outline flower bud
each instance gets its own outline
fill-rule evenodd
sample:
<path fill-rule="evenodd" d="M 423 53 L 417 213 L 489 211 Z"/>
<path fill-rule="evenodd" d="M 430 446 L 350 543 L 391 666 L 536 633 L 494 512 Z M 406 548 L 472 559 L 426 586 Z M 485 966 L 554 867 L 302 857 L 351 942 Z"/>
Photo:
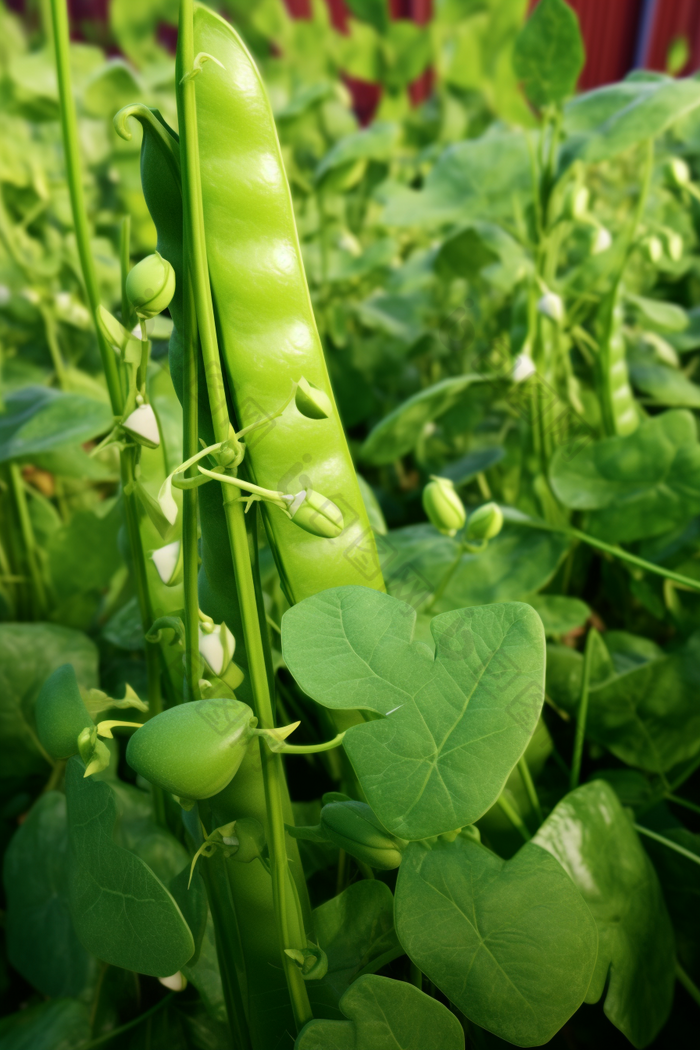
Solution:
<path fill-rule="evenodd" d="M 232 659 L 235 652 L 235 638 L 224 622 L 219 625 L 204 623 L 199 626 L 199 650 L 208 667 L 215 676 L 220 677 L 225 671 Z"/>
<path fill-rule="evenodd" d="M 490 540 L 499 534 L 503 525 L 503 517 L 501 509 L 496 503 L 489 502 L 476 509 L 469 517 L 467 524 L 467 540 Z"/>
<path fill-rule="evenodd" d="M 159 977 L 158 979 L 161 985 L 174 992 L 181 992 L 185 990 L 188 983 L 186 978 L 182 972 L 179 971 L 174 974 L 166 977 Z"/>
<path fill-rule="evenodd" d="M 663 255 L 663 245 L 659 237 L 655 235 L 650 235 L 644 239 L 643 244 L 647 256 L 650 262 L 655 264 L 659 262 Z"/>
<path fill-rule="evenodd" d="M 531 357 L 528 354 L 522 353 L 515 358 L 511 374 L 513 381 L 517 383 L 523 382 L 535 374 L 536 369 Z"/>
<path fill-rule="evenodd" d="M 183 559 L 181 542 L 177 540 L 151 552 L 151 558 L 162 582 L 167 586 L 173 586 L 181 581 L 183 574 Z"/>
<path fill-rule="evenodd" d="M 596 255 L 608 250 L 612 244 L 612 237 L 608 229 L 603 226 L 597 226 L 593 235 L 591 245 L 591 254 Z"/>
<path fill-rule="evenodd" d="M 97 727 L 93 725 L 92 727 L 83 729 L 79 735 L 77 741 L 78 751 L 86 767 L 84 775 L 85 779 L 95 773 L 100 772 L 108 767 L 110 763 L 110 752 L 106 745 L 98 738 Z"/>
<path fill-rule="evenodd" d="M 590 196 L 588 188 L 582 185 L 570 185 L 565 193 L 563 209 L 565 217 L 571 221 L 580 221 L 584 219 L 588 211 Z"/>
<path fill-rule="evenodd" d="M 130 270 L 126 280 L 126 290 L 128 298 L 138 316 L 144 320 L 155 317 L 168 307 L 174 295 L 176 279 L 175 272 L 169 262 L 157 252 L 143 259 Z"/>
<path fill-rule="evenodd" d="M 430 521 L 436 529 L 445 535 L 454 536 L 464 525 L 466 521 L 466 512 L 463 504 L 453 485 L 452 481 L 446 478 L 437 476 L 431 476 L 431 481 L 425 486 L 422 496 L 423 507 Z"/>
<path fill-rule="evenodd" d="M 539 312 L 553 321 L 558 324 L 562 322 L 564 318 L 564 306 L 563 301 L 559 295 L 551 291 L 547 291 L 539 300 L 537 304 L 537 308 Z"/>
<path fill-rule="evenodd" d="M 185 703 L 165 710 L 147 722 L 133 734 L 128 744 L 126 756 L 131 767 L 144 778 L 181 798 L 198 800 L 212 797 L 228 785 L 243 760 L 257 720 L 249 706 L 234 699 L 209 699 Z"/>
<path fill-rule="evenodd" d="M 152 449 L 159 447 L 160 443 L 160 434 L 156 417 L 151 404 L 144 403 L 138 406 L 127 418 L 122 424 L 123 429 L 138 443 Z"/>
<path fill-rule="evenodd" d="M 671 260 L 677 263 L 682 258 L 684 245 L 682 237 L 675 231 L 668 228 L 664 230 L 664 236 L 666 243 L 666 249 Z"/>
<path fill-rule="evenodd" d="M 78 753 L 78 737 L 85 730 L 94 730 L 94 724 L 82 699 L 74 669 L 67 663 L 57 669 L 44 683 L 36 700 L 35 711 L 36 726 L 40 742 L 48 754 L 55 760 L 66 759 Z"/>
<path fill-rule="evenodd" d="M 668 184 L 673 187 L 682 188 L 688 186 L 691 180 L 691 173 L 688 165 L 681 157 L 675 157 L 668 160 L 665 166 L 665 174 Z"/>
<path fill-rule="evenodd" d="M 345 527 L 342 512 L 333 502 L 321 493 L 314 490 L 303 490 L 291 500 L 288 512 L 293 522 L 306 531 L 316 536 L 332 539 L 340 535 Z"/>
<path fill-rule="evenodd" d="M 378 870 L 390 870 L 398 867 L 401 862 L 405 841 L 394 836 L 385 829 L 367 804 L 355 801 L 334 802 L 324 806 L 321 812 L 321 828 L 333 842 L 352 856 Z"/>
<path fill-rule="evenodd" d="M 303 377 L 299 380 L 295 393 L 295 403 L 299 412 L 307 418 L 316 419 L 322 419 L 330 417 L 333 411 L 331 401 L 325 392 L 315 387 Z"/>

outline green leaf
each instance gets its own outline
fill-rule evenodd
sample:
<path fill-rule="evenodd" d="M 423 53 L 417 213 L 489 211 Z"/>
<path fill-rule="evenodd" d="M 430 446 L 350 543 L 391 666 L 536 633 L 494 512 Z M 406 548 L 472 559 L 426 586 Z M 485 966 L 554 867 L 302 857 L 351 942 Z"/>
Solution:
<path fill-rule="evenodd" d="M 595 510 L 588 520 L 591 534 L 603 536 L 608 542 L 628 542 L 657 535 L 683 523 L 700 511 L 700 448 L 694 419 L 689 411 L 671 410 L 648 420 L 627 436 L 606 438 L 588 445 L 570 460 L 560 449 L 555 452 L 550 467 L 550 481 L 555 494 L 565 506 L 581 510 Z"/>
<path fill-rule="evenodd" d="M 389 19 L 388 0 L 347 0 L 346 5 L 354 17 L 371 25 L 381 34 L 389 28 Z"/>
<path fill-rule="evenodd" d="M 570 544 L 565 536 L 556 533 L 505 525 L 499 536 L 490 541 L 486 550 L 479 553 L 463 553 L 457 540 L 441 535 L 431 525 L 415 525 L 391 531 L 377 540 L 380 562 L 389 593 L 419 609 L 430 601 L 440 582 L 459 560 L 447 588 L 436 604 L 435 612 L 502 601 L 526 600 L 551 579 Z"/>
<path fill-rule="evenodd" d="M 168 976 L 180 970 L 193 956 L 195 946 L 191 932 L 172 896 L 144 861 L 113 841 L 114 828 L 117 817 L 116 797 L 110 784 L 84 778 L 83 764 L 76 755 L 67 765 L 66 784 L 70 849 L 70 906 L 75 929 L 85 947 L 104 962 L 154 976 Z"/>
<path fill-rule="evenodd" d="M 78 511 L 52 535 L 47 549 L 52 582 L 59 598 L 63 600 L 77 593 L 102 592 L 122 563 L 122 556 L 117 543 L 119 530 L 122 525 L 122 509 L 116 500 L 100 503 L 98 513 L 92 510 Z"/>
<path fill-rule="evenodd" d="M 680 306 L 675 303 L 628 294 L 625 300 L 632 304 L 636 311 L 649 326 L 656 330 L 679 333 L 688 328 L 689 320 L 687 312 Z"/>
<path fill-rule="evenodd" d="M 342 995 L 355 979 L 361 969 L 386 952 L 399 945 L 393 927 L 393 897 L 387 885 L 377 879 L 360 881 L 348 887 L 341 893 L 313 911 L 313 925 L 317 942 L 328 957 L 328 972 L 322 980 L 310 983 L 307 988 L 313 1005 L 320 1005 L 329 1016 L 343 1017 L 337 1008 Z"/>
<path fill-rule="evenodd" d="M 0 418 L 0 462 L 85 442 L 107 432 L 112 427 L 113 419 L 109 406 L 105 403 L 75 394 L 61 392 L 50 388 L 30 386 L 10 394 L 5 398 L 4 411 Z"/>
<path fill-rule="evenodd" d="M 601 780 L 594 780 L 570 793 L 559 803 L 532 840 L 556 858 L 574 882 L 590 909 L 598 927 L 599 939 L 598 958 L 586 1001 L 592 1004 L 605 995 L 604 1012 L 635 1047 L 644 1047 L 653 1041 L 669 1016 L 673 1000 L 675 951 L 673 931 L 655 871 L 612 787 Z"/>
<path fill-rule="evenodd" d="M 464 1034 L 457 1018 L 446 1007 L 410 984 L 374 975 L 364 975 L 353 983 L 340 1000 L 340 1008 L 349 1021 L 312 1020 L 304 1026 L 295 1043 L 295 1050 L 424 1050 L 428 1047 L 438 1047 L 442 1050 L 464 1050 Z"/>
<path fill-rule="evenodd" d="M 684 966 L 695 972 L 700 961 L 700 909 L 698 905 L 700 897 L 700 866 L 672 849 L 645 836 L 643 840 L 645 848 L 651 857 L 663 889 L 666 903 L 675 931 L 678 954 Z M 694 833 L 683 827 L 654 827 L 666 838 L 700 858 L 700 834 Z"/>
<path fill-rule="evenodd" d="M 95 965 L 75 934 L 68 905 L 66 797 L 54 790 L 39 797 L 26 819 L 13 836 L 5 855 L 4 881 L 7 898 L 7 915 L 6 924 L 8 955 L 11 964 L 42 994 L 50 997 L 77 996 L 85 989 Z"/>
<path fill-rule="evenodd" d="M 319 183 L 332 171 L 360 160 L 368 160 L 389 161 L 395 153 L 401 129 L 399 124 L 378 121 L 366 128 L 344 137 L 334 144 L 320 162 L 315 172 L 315 181 Z"/>
<path fill-rule="evenodd" d="M 499 131 L 463 141 L 447 148 L 427 175 L 423 190 L 411 190 L 401 185 L 380 191 L 386 203 L 383 221 L 386 226 L 432 226 L 462 220 L 490 218 L 512 213 L 513 196 L 530 188 L 531 180 L 527 142 L 522 132 L 505 132 Z"/>
<path fill-rule="evenodd" d="M 513 64 L 516 75 L 522 83 L 528 99 L 536 106 L 541 107 L 553 103 L 560 103 L 575 90 L 577 80 L 585 62 L 585 52 L 576 14 L 564 0 L 541 0 L 517 37 L 513 54 Z"/>
<path fill-rule="evenodd" d="M 496 446 L 475 450 L 441 468 L 440 476 L 449 478 L 457 486 L 465 485 L 480 473 L 484 472 L 501 460 L 505 454 L 505 449 L 501 446 Z"/>
<path fill-rule="evenodd" d="M 652 363 L 632 363 L 629 367 L 630 376 L 635 387 L 654 400 L 656 404 L 666 407 L 693 408 L 700 408 L 700 386 L 692 381 L 682 372 L 662 364 Z"/>
<path fill-rule="evenodd" d="M 435 657 L 427 646 L 412 641 L 416 613 L 409 606 L 385 594 L 358 587 L 330 589 L 300 603 L 285 613 L 282 623 L 282 648 L 287 665 L 302 689 L 323 706 L 338 710 L 363 708 L 384 717 L 349 728 L 343 742 L 370 805 L 386 829 L 407 839 L 419 839 L 473 823 L 496 801 L 509 774 L 524 751 L 536 725 L 543 700 L 544 640 L 541 622 L 530 606 L 513 603 L 447 612 L 432 620 L 431 629 L 437 649 Z"/>
<path fill-rule="evenodd" d="M 598 939 L 595 922 L 578 890 L 558 862 L 538 846 L 528 842 L 511 860 L 504 861 L 476 842 L 460 837 L 449 844 L 440 839 L 432 849 L 421 843 L 410 844 L 399 869 L 396 891 L 395 917 L 399 939 L 412 960 L 471 1021 L 517 1046 L 537 1046 L 550 1040 L 584 1000 L 595 968 Z"/>
<path fill-rule="evenodd" d="M 48 777 L 50 760 L 39 743 L 34 723 L 34 705 L 42 685 L 52 672 L 65 663 L 72 664 L 80 685 L 85 688 L 96 687 L 98 656 L 94 643 L 80 632 L 60 626 L 47 624 L 0 624 L 0 777 L 18 777 L 33 774 Z"/>
<path fill-rule="evenodd" d="M 557 595 L 532 595 L 526 600 L 536 610 L 542 621 L 545 633 L 548 637 L 566 634 L 575 629 L 584 625 L 591 614 L 590 607 L 580 599 Z"/>
<path fill-rule="evenodd" d="M 657 646 L 631 652 L 628 645 L 609 656 L 610 663 L 598 660 L 589 697 L 586 730 L 588 737 L 628 764 L 647 771 L 660 774 L 687 760 L 694 758 L 700 751 L 700 712 L 696 701 L 700 684 L 700 632 L 696 632 L 675 653 L 658 655 Z M 576 712 L 581 690 L 582 654 L 552 649 L 548 661 L 547 689 L 555 703 L 572 713 Z"/>
<path fill-rule="evenodd" d="M 360 449 L 359 455 L 364 462 L 379 465 L 391 463 L 414 448 L 425 425 L 435 420 L 459 403 L 460 398 L 472 384 L 482 382 L 484 378 L 476 373 L 445 379 L 415 394 L 400 405 L 374 427 Z"/>
<path fill-rule="evenodd" d="M 89 1044 L 91 1032 L 90 1017 L 88 1007 L 75 999 L 61 998 L 23 1009 L 0 1020 L 0 1050 L 36 1050 L 49 1047 L 53 1050 L 80 1050 Z"/>
<path fill-rule="evenodd" d="M 440 276 L 447 279 L 454 277 L 472 278 L 485 268 L 497 262 L 508 263 L 510 273 L 521 276 L 531 270 L 531 262 L 520 244 L 500 227 L 492 223 L 475 221 L 449 234 L 442 243 L 435 257 L 435 269 Z M 512 284 L 517 280 L 518 276 L 514 276 Z"/>
<path fill-rule="evenodd" d="M 664 78 L 614 85 L 584 95 L 567 105 L 566 122 L 569 130 L 583 129 L 565 145 L 559 166 L 565 167 L 577 159 L 591 163 L 607 160 L 639 143 L 655 138 L 675 122 L 693 111 L 700 103 L 700 82 L 692 77 L 683 79 Z M 602 118 L 599 123 L 591 127 L 596 117 Z"/>

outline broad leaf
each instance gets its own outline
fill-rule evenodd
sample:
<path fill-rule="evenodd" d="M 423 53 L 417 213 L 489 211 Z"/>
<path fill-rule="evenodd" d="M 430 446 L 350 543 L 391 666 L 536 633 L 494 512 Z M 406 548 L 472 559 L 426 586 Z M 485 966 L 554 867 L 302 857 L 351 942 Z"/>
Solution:
<path fill-rule="evenodd" d="M 108 431 L 114 422 L 108 404 L 76 394 L 64 393 L 50 388 L 30 386 L 11 394 L 5 400 L 5 411 L 0 417 L 0 462 L 72 445 L 78 445 Z"/>
<path fill-rule="evenodd" d="M 688 328 L 689 320 L 687 312 L 680 306 L 675 303 L 628 294 L 625 299 L 632 305 L 648 326 L 655 330 L 679 333 Z"/>
<path fill-rule="evenodd" d="M 68 905 L 66 802 L 64 795 L 51 791 L 39 797 L 25 821 L 15 833 L 5 854 L 4 881 L 7 898 L 7 914 L 6 925 L 8 954 L 11 964 L 42 994 L 50 997 L 77 996 L 84 991 L 95 965 L 75 934 Z"/>
<path fill-rule="evenodd" d="M 24 776 L 30 774 L 48 775 L 50 760 L 43 750 L 35 733 L 33 710 L 40 688 L 51 673 L 64 663 L 72 663 L 80 685 L 85 688 L 97 687 L 98 654 L 94 643 L 79 631 L 51 624 L 0 624 L 0 777 Z"/>
<path fill-rule="evenodd" d="M 629 370 L 633 385 L 644 394 L 653 399 L 656 404 L 666 407 L 689 408 L 700 408 L 700 386 L 687 377 L 683 372 L 659 363 L 645 363 L 631 363 Z"/>
<path fill-rule="evenodd" d="M 658 647 L 652 646 L 645 654 L 638 650 L 631 654 L 629 647 L 608 656 L 609 664 L 598 658 L 590 689 L 586 728 L 587 736 L 629 765 L 655 773 L 662 773 L 700 753 L 700 711 L 696 702 L 700 685 L 700 632 L 695 632 L 681 648 L 670 654 L 658 654 Z M 580 653 L 554 648 L 548 660 L 547 691 L 556 704 L 575 715 L 580 697 L 583 660 Z"/>
<path fill-rule="evenodd" d="M 657 1035 L 670 1013 L 675 979 L 673 931 L 655 871 L 612 787 L 603 780 L 594 780 L 570 793 L 560 802 L 538 831 L 533 841 L 554 856 L 570 876 L 588 905 L 598 926 L 599 940 L 598 958 L 586 1001 L 592 1003 L 605 995 L 604 1012 L 636 1047 L 646 1047 Z"/>
<path fill-rule="evenodd" d="M 419 610 L 428 604 L 446 574 L 453 570 L 448 586 L 436 604 L 435 611 L 513 600 L 529 600 L 529 596 L 547 584 L 555 572 L 569 546 L 568 538 L 557 533 L 505 525 L 499 536 L 490 541 L 485 551 L 478 553 L 461 552 L 458 540 L 440 534 L 430 525 L 415 525 L 391 531 L 377 539 L 380 564 L 389 592 Z"/>
<path fill-rule="evenodd" d="M 387 202 L 383 221 L 389 226 L 440 225 L 447 222 L 496 217 L 512 211 L 513 195 L 530 188 L 531 180 L 527 142 L 522 132 L 498 132 L 466 140 L 448 147 L 427 175 L 424 188 L 418 191 L 401 186 L 388 193 L 382 191 Z"/>
<path fill-rule="evenodd" d="M 465 484 L 474 478 L 479 473 L 485 471 L 499 462 L 505 454 L 505 449 L 501 446 L 495 446 L 475 450 L 441 468 L 441 475 L 450 479 L 457 486 Z"/>
<path fill-rule="evenodd" d="M 569 104 L 566 114 L 568 129 L 576 131 L 583 130 L 564 146 L 562 161 L 564 167 L 578 158 L 588 163 L 607 160 L 637 144 L 656 137 L 678 120 L 694 110 L 700 103 L 700 82 L 691 77 L 679 80 L 665 78 L 612 85 L 587 94 Z M 601 117 L 600 122 L 591 128 L 595 117 Z"/>
<path fill-rule="evenodd" d="M 585 624 L 591 613 L 590 607 L 580 599 L 557 595 L 544 594 L 531 596 L 527 600 L 541 617 L 546 637 L 557 636 L 565 634 Z"/>
<path fill-rule="evenodd" d="M 144 861 L 126 849 L 115 844 L 113 836 L 117 813 L 116 797 L 109 783 L 84 778 L 84 765 L 77 756 L 69 761 L 66 772 L 66 784 L 70 849 L 70 905 L 74 926 L 84 946 L 103 961 L 144 974 L 167 976 L 176 972 L 191 959 L 195 950 L 192 934 L 172 896 Z"/>
<path fill-rule="evenodd" d="M 671 410 L 649 420 L 628 436 L 607 438 L 584 447 L 575 457 L 568 459 L 559 451 L 555 452 L 550 469 L 550 479 L 554 492 L 564 505 L 576 509 L 598 511 L 590 516 L 590 531 L 610 542 L 627 542 L 656 535 L 684 522 L 700 510 L 700 448 L 694 419 L 689 411 Z"/>
<path fill-rule="evenodd" d="M 315 172 L 315 178 L 318 183 L 330 172 L 337 168 L 359 160 L 376 160 L 387 161 L 394 155 L 400 134 L 400 126 L 392 123 L 377 122 L 368 127 L 341 139 L 324 155 Z"/>
<path fill-rule="evenodd" d="M 443 1005 L 410 984 L 375 975 L 365 975 L 352 984 L 341 999 L 340 1008 L 348 1021 L 313 1020 L 304 1026 L 295 1043 L 295 1050 L 424 1050 L 428 1047 L 438 1047 L 442 1050 L 464 1050 L 464 1034 L 457 1018 Z"/>
<path fill-rule="evenodd" d="M 700 865 L 665 845 L 644 837 L 644 846 L 651 857 L 663 889 L 666 903 L 675 930 L 677 950 L 681 963 L 692 972 L 696 972 L 700 958 Z M 692 832 L 683 827 L 664 827 L 661 831 L 664 837 L 692 853 L 700 859 L 700 834 Z"/>
<path fill-rule="evenodd" d="M 551 103 L 561 103 L 565 98 L 573 93 L 585 59 L 585 54 L 576 14 L 564 0 L 541 0 L 518 35 L 513 54 L 513 64 L 516 75 L 522 82 L 527 97 L 534 105 L 541 107 Z"/>
<path fill-rule="evenodd" d="M 387 885 L 377 879 L 360 881 L 348 887 L 341 893 L 314 910 L 313 925 L 317 942 L 328 957 L 328 972 L 322 980 L 309 983 L 308 989 L 312 1004 L 319 1004 L 332 1015 L 343 1016 L 336 1008 L 340 998 L 362 968 L 398 944 L 393 926 L 393 897 Z"/>
<path fill-rule="evenodd" d="M 545 850 L 529 842 L 510 860 L 506 862 L 481 845 L 462 836 L 450 843 L 440 840 L 431 848 L 414 842 L 406 850 L 397 879 L 395 913 L 398 937 L 412 960 L 471 1021 L 518 1046 L 537 1046 L 548 1041 L 584 1001 L 595 967 L 598 937 L 594 920 L 580 893 L 563 869 Z"/>
<path fill-rule="evenodd" d="M 448 378 L 417 393 L 401 404 L 373 428 L 360 450 L 360 457 L 365 462 L 377 465 L 391 463 L 414 448 L 421 435 L 423 427 L 437 419 L 457 404 L 462 396 L 472 384 L 484 381 L 482 376 L 474 374 Z"/>
<path fill-rule="evenodd" d="M 332 709 L 365 709 L 384 717 L 349 728 L 343 742 L 370 805 L 386 829 L 404 838 L 419 839 L 473 823 L 496 801 L 512 768 L 523 753 L 536 726 L 543 700 L 544 638 L 540 619 L 530 606 L 512 603 L 453 611 L 434 618 L 430 626 L 437 651 L 412 640 L 416 613 L 405 603 L 366 588 L 350 587 L 330 589 L 302 602 L 284 613 L 282 646 L 286 663 L 302 689 L 318 702 Z"/>
<path fill-rule="evenodd" d="M 87 1006 L 74 999 L 60 998 L 28 1007 L 3 1018 L 0 1022 L 0 1047 L 4 1050 L 36 1050 L 41 1047 L 53 1050 L 81 1050 L 89 1044 L 91 1034 L 90 1013 Z"/>

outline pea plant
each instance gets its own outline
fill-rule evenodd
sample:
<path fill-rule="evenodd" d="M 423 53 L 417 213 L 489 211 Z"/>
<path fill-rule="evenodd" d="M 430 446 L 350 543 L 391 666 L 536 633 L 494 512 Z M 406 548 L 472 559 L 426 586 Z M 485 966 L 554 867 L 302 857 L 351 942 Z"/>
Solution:
<path fill-rule="evenodd" d="M 34 51 L 3 8 L 0 54 L 9 109 L 0 119 L 16 150 L 0 169 L 0 677 L 6 958 L 0 1047 L 355 1050 L 461 1050 L 502 1046 L 684 1046 L 700 1009 L 697 900 L 700 857 L 699 591 L 698 280 L 700 81 L 638 71 L 612 86 L 574 95 L 584 53 L 576 17 L 564 0 L 542 0 L 526 23 L 506 5 L 439 4 L 432 36 L 388 19 L 386 3 L 352 3 L 347 38 L 336 39 L 320 4 L 307 23 L 292 25 L 278 0 L 226 6 L 234 25 L 205 4 L 113 6 L 112 28 L 129 62 L 70 41 L 66 0 L 50 0 Z M 374 123 L 359 128 L 336 74 L 374 70 L 385 91 Z M 404 90 L 430 58 L 438 71 L 434 97 L 412 110 Z M 162 17 L 178 25 L 174 70 L 153 34 Z"/>

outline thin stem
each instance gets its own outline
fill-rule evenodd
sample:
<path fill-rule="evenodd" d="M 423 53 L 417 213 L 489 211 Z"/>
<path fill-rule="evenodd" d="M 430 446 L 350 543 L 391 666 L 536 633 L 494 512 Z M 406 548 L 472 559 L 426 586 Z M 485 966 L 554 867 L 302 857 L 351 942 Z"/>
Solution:
<path fill-rule="evenodd" d="M 198 490 L 194 487 L 183 491 L 182 513 L 183 579 L 185 637 L 185 677 L 188 699 L 197 700 L 201 698 L 200 690 L 201 666 L 198 641 L 198 614 L 199 610 L 198 585 L 199 552 L 198 543 Z M 187 232 L 185 230 L 185 286 L 183 290 L 184 334 L 183 422 L 183 455 L 187 461 L 198 453 L 198 352 L 197 324 L 190 270 L 187 261 L 189 256 Z M 198 472 L 193 465 L 186 472 L 186 478 L 198 477 Z"/>
<path fill-rule="evenodd" d="M 411 959 L 409 971 L 410 977 L 410 983 L 412 984 L 420 990 L 422 990 L 423 978 L 423 974 L 416 964 Z"/>
<path fill-rule="evenodd" d="M 699 1007 L 700 1005 L 700 990 L 683 968 L 678 961 L 676 961 L 675 968 L 676 977 L 680 983 L 694 1000 Z"/>
<path fill-rule="evenodd" d="M 43 320 L 46 338 L 55 372 L 59 388 L 66 389 L 66 370 L 65 365 L 58 340 L 55 319 L 50 309 L 46 306 L 42 304 L 39 308 Z"/>
<path fill-rule="evenodd" d="M 284 743 L 274 747 L 269 743 L 270 749 L 278 753 L 293 754 L 312 754 L 319 753 L 331 750 L 342 744 L 345 733 L 344 730 L 331 740 L 326 742 L 306 745 L 293 745 Z"/>
<path fill-rule="evenodd" d="M 397 946 L 388 950 L 381 955 L 377 957 L 360 970 L 355 979 L 368 974 L 372 974 L 376 973 L 390 963 L 404 955 L 405 953 L 402 947 Z"/>
<path fill-rule="evenodd" d="M 537 792 L 529 768 L 525 755 L 523 755 L 518 762 L 518 768 L 531 805 L 539 824 L 543 823 L 544 817 Z"/>
<path fill-rule="evenodd" d="M 159 1012 L 172 1001 L 176 993 L 171 991 L 161 999 L 153 1006 L 141 1015 L 93 1040 L 84 1046 L 84 1050 L 92 1050 L 105 1045 L 113 1039 L 118 1037 L 139 1025 Z"/>
<path fill-rule="evenodd" d="M 211 291 L 208 275 L 199 157 L 196 100 L 196 78 L 188 78 L 178 86 L 184 211 L 190 257 L 192 261 L 192 283 L 215 439 L 224 442 L 229 436 L 230 426 L 217 340 Z M 260 747 L 263 780 L 268 820 L 273 899 L 280 945 L 280 955 L 285 974 L 296 1025 L 299 1030 L 313 1016 L 304 980 L 298 966 L 284 953 L 286 948 L 306 948 L 306 942 L 294 883 L 289 873 L 281 787 L 283 779 L 281 756 L 271 753 L 261 740 Z M 243 624 L 243 630 L 256 713 L 262 728 L 275 728 L 263 646 L 261 638 L 243 506 L 239 494 L 225 485 L 221 488 Z M 180 0 L 179 45 L 183 74 L 192 70 L 194 59 L 193 0 Z"/>
<path fill-rule="evenodd" d="M 463 556 L 465 552 L 463 544 L 460 542 L 459 552 L 444 574 L 437 586 L 429 603 L 422 611 L 426 614 L 430 614 L 439 600 L 440 600 L 452 579 L 461 562 Z"/>
<path fill-rule="evenodd" d="M 39 552 L 35 537 L 30 515 L 20 466 L 12 461 L 9 465 L 9 478 L 28 566 L 35 607 L 35 614 L 38 619 L 44 619 L 48 611 L 48 604 L 47 595 L 39 559 Z"/>
<path fill-rule="evenodd" d="M 570 790 L 574 790 L 579 784 L 588 708 L 591 669 L 592 665 L 592 651 L 594 640 L 597 634 L 595 628 L 591 628 L 587 636 L 584 655 L 581 696 L 578 709 L 570 781 Z"/>
<path fill-rule="evenodd" d="M 664 795 L 665 799 L 696 813 L 700 814 L 700 806 L 688 800 L 679 797 L 672 793 L 669 792 Z"/>
<path fill-rule="evenodd" d="M 700 865 L 700 856 L 688 850 L 676 843 L 634 822 L 634 827 L 638 833 L 654 840 L 695 863 Z"/>
<path fill-rule="evenodd" d="M 122 324 L 127 330 L 131 330 L 131 320 L 132 314 L 131 307 L 126 290 L 126 281 L 130 268 L 130 239 L 131 217 L 127 215 L 122 218 L 120 229 L 120 258 L 121 280 L 121 316 Z"/>
<path fill-rule="evenodd" d="M 66 0 L 51 0 L 52 22 L 60 103 L 61 125 L 67 175 L 77 246 L 90 309 L 106 378 L 113 414 L 120 415 L 122 405 L 122 395 L 115 354 L 104 338 L 98 323 L 98 313 L 100 305 L 99 289 L 92 251 L 83 189 L 77 121 L 71 83 L 68 21 Z"/>
<path fill-rule="evenodd" d="M 519 814 L 516 810 L 502 794 L 498 800 L 498 804 L 505 815 L 526 842 L 530 840 L 531 836 L 527 828 Z"/>

